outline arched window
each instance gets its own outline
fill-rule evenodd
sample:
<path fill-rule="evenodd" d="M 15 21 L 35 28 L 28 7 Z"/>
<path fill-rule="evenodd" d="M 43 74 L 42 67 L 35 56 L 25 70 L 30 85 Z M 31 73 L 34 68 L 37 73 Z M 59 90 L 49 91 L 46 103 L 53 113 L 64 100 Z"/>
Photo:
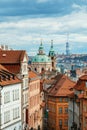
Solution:
<path fill-rule="evenodd" d="M 37 68 L 35 68 L 35 71 L 37 71 Z"/>
<path fill-rule="evenodd" d="M 44 68 L 42 68 L 42 71 L 44 71 Z"/>

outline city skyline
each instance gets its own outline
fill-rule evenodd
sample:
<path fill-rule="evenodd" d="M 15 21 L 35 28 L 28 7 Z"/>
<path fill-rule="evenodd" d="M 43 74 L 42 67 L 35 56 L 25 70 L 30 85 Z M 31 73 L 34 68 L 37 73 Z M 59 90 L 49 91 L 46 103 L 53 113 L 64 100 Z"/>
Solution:
<path fill-rule="evenodd" d="M 0 3 L 0 18 L 1 16 L 0 23 L 0 44 L 5 44 L 14 49 L 18 49 L 27 50 L 27 51 L 29 55 L 37 53 L 41 40 L 41 38 L 44 46 L 44 49 L 46 53 L 48 52 L 50 48 L 51 40 L 55 41 L 54 42 L 54 48 L 56 52 L 61 53 L 66 53 L 66 51 L 67 33 L 69 34 L 69 38 L 68 39 L 70 46 L 70 52 L 73 53 L 86 53 L 87 51 L 86 45 L 87 43 L 87 0 L 66 0 L 68 1 L 60 0 L 18 0 L 20 1 L 14 0 L 1 0 Z"/>

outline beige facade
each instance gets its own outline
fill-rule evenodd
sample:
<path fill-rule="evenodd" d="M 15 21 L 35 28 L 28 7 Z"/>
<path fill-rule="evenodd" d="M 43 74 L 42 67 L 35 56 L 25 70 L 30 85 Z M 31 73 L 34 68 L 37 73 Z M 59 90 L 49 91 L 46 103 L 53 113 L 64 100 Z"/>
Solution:
<path fill-rule="evenodd" d="M 31 64 L 31 65 L 33 69 L 34 70 L 39 73 L 46 72 L 46 71 L 50 71 L 51 73 L 51 71 L 56 69 L 56 60 L 55 53 L 53 47 L 53 43 L 51 43 L 51 47 L 49 53 L 49 55 L 46 55 L 44 51 L 44 46 L 43 48 L 42 41 L 39 47 L 37 55 L 33 57 Z"/>
<path fill-rule="evenodd" d="M 52 63 L 48 63 L 50 62 L 46 63 L 45 62 L 43 63 L 39 62 L 41 63 L 36 62 L 38 63 L 34 62 L 36 63 L 32 63 L 32 66 L 33 70 L 38 71 L 36 72 L 41 73 L 43 71 L 52 71 Z"/>
<path fill-rule="evenodd" d="M 29 129 L 33 129 L 31 128 L 36 129 L 40 129 L 38 128 L 42 129 L 42 114 L 41 103 L 40 88 L 40 80 L 36 74 L 32 71 L 29 71 L 29 80 L 30 78 L 29 85 L 29 107 L 28 111 L 29 109 L 28 113 L 29 117 L 28 118 Z"/>

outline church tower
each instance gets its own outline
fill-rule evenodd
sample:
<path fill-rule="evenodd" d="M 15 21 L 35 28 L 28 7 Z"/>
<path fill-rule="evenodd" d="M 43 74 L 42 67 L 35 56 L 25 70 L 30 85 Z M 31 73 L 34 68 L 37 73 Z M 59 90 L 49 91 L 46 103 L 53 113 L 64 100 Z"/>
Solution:
<path fill-rule="evenodd" d="M 53 46 L 53 40 L 51 40 L 51 47 L 49 53 L 49 57 L 51 57 L 52 65 L 52 70 L 56 70 L 56 57 L 55 52 Z"/>
<path fill-rule="evenodd" d="M 39 52 L 38 55 L 44 55 L 45 53 L 44 52 L 44 48 L 42 43 L 42 39 L 41 41 L 41 44 L 40 44 L 38 52 Z"/>

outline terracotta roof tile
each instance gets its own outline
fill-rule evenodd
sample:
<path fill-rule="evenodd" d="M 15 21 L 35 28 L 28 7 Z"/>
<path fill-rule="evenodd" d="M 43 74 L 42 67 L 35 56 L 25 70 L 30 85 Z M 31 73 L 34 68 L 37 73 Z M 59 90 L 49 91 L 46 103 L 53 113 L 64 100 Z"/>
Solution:
<path fill-rule="evenodd" d="M 55 85 L 54 84 L 54 88 L 53 86 L 49 92 L 49 95 L 56 96 L 66 96 L 72 92 L 71 90 L 70 92 L 70 87 L 73 87 L 75 84 L 75 82 L 71 81 L 67 76 L 63 75 L 61 76 L 63 77 L 59 78 L 59 79 Z"/>
<path fill-rule="evenodd" d="M 21 81 L 21 80 L 16 77 L 15 75 L 10 72 L 4 67 L 1 65 L 0 66 L 0 85 L 3 86 L 14 84 L 22 82 Z"/>
<path fill-rule="evenodd" d="M 82 75 L 79 79 L 87 81 L 87 75 Z"/>
<path fill-rule="evenodd" d="M 75 86 L 74 85 L 74 89 L 78 90 L 79 92 L 79 90 L 82 91 L 84 90 L 85 86 L 85 82 L 80 80 L 79 80 Z"/>
<path fill-rule="evenodd" d="M 35 78 L 39 77 L 38 76 L 35 72 L 31 70 L 30 72 L 29 70 L 29 77 L 30 79 Z"/>
<path fill-rule="evenodd" d="M 15 74 L 18 74 L 20 71 L 20 64 L 13 64 L 7 65 L 7 64 L 3 66 L 6 68 L 11 72 Z"/>
<path fill-rule="evenodd" d="M 14 78 L 10 78 L 10 80 L 7 79 L 6 81 L 2 80 L 4 81 L 0 81 L 0 85 L 3 86 L 15 84 L 20 83 L 22 82 L 16 77 L 13 79 Z"/>
<path fill-rule="evenodd" d="M 20 63 L 21 60 L 22 62 L 25 52 L 24 50 L 3 50 L 1 51 L 0 52 L 0 64 L 5 64 L 9 63 L 7 64 L 14 63 Z"/>
<path fill-rule="evenodd" d="M 81 90 L 79 91 L 83 90 L 84 92 L 85 87 L 85 83 L 87 80 L 87 75 L 82 75 L 79 79 L 74 87 L 76 90 Z"/>

